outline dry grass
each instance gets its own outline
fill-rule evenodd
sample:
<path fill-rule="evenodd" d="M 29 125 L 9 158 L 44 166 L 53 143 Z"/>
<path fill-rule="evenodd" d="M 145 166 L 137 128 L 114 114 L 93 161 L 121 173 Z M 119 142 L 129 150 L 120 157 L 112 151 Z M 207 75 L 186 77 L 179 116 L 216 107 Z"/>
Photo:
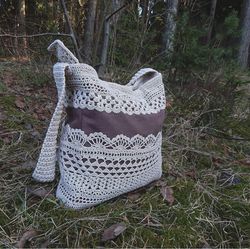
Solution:
<path fill-rule="evenodd" d="M 93 208 L 79 211 L 64 209 L 54 196 L 39 197 L 31 193 L 30 189 L 43 188 L 54 193 L 57 183 L 47 184 L 41 184 L 32 180 L 31 173 L 38 155 L 45 129 L 48 123 L 55 98 L 55 91 L 51 89 L 51 83 L 47 76 L 48 69 L 29 65 L 9 64 L 4 63 L 0 66 L 2 91 L 1 95 L 1 114 L 0 183 L 0 247 L 10 248 L 15 246 L 25 232 L 32 229 L 36 229 L 37 235 L 25 246 L 37 248 L 47 247 L 51 248 L 106 247 L 130 248 L 135 247 L 215 247 L 222 248 L 250 246 L 250 202 L 250 171 L 249 158 L 250 150 L 249 135 L 247 138 L 248 117 L 239 121 L 228 115 L 224 115 L 225 104 L 213 106 L 215 100 L 213 93 L 203 92 L 199 96 L 187 93 L 175 97 L 172 93 L 173 101 L 166 110 L 168 114 L 164 126 L 163 165 L 164 173 L 162 178 L 174 191 L 175 203 L 171 206 L 161 197 L 159 184 L 155 183 L 141 190 L 133 197 L 129 195 L 124 195 Z M 106 228 L 121 221 L 126 224 L 127 228 L 117 239 L 106 242 L 101 242 L 101 236 Z M 22 109 L 14 103 L 19 97 L 25 104 Z M 223 129 L 223 122 L 230 124 Z M 27 92 L 33 93 L 27 97 Z M 38 107 L 42 110 L 39 114 Z"/>

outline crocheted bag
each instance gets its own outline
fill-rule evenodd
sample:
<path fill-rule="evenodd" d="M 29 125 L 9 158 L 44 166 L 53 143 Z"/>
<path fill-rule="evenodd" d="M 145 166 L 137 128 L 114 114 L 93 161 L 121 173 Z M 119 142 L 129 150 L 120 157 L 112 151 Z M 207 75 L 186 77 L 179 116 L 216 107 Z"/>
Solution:
<path fill-rule="evenodd" d="M 93 67 L 78 62 L 77 58 L 67 49 L 61 41 L 56 40 L 47 49 L 56 54 L 59 62 L 54 65 L 53 73 L 58 93 L 58 102 L 49 126 L 33 176 L 37 181 L 48 182 L 53 180 L 55 176 L 55 164 L 57 158 L 60 168 L 60 181 L 57 188 L 56 196 L 68 207 L 77 209 L 89 207 L 105 201 L 148 184 L 152 181 L 160 178 L 162 173 L 162 159 L 161 155 L 162 133 L 162 127 L 165 114 L 165 100 L 164 87 L 161 74 L 150 68 L 143 69 L 136 73 L 129 83 L 125 86 L 101 80 Z M 66 108 L 67 118 L 62 128 L 58 154 L 56 152 L 57 137 L 64 105 Z"/>

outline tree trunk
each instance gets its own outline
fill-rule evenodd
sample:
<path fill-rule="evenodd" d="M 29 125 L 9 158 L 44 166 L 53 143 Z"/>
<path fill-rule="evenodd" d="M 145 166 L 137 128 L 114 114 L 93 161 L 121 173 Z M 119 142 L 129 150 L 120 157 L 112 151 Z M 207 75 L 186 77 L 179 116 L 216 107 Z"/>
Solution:
<path fill-rule="evenodd" d="M 26 30 L 27 34 L 29 35 L 33 34 L 35 27 L 34 28 L 34 23 L 36 23 L 36 1 L 34 0 L 26 0 L 25 3 L 25 8 L 26 16 L 25 14 Z"/>
<path fill-rule="evenodd" d="M 142 11 L 142 21 L 145 25 L 145 27 L 147 27 L 148 19 L 149 2 L 149 1 L 150 0 L 141 0 L 140 3 L 141 3 Z"/>
<path fill-rule="evenodd" d="M 94 38 L 94 28 L 95 24 L 96 12 L 97 0 L 88 0 L 86 14 L 87 12 L 87 18 L 85 22 L 84 29 L 84 33 L 83 42 L 81 50 L 82 57 L 84 62 L 88 64 L 92 64 L 92 54 Z"/>
<path fill-rule="evenodd" d="M 65 19 L 69 30 L 70 34 L 71 37 L 76 51 L 77 57 L 80 62 L 82 62 L 82 60 L 80 52 L 78 48 L 78 46 L 76 38 L 70 21 L 68 13 L 65 2 L 64 0 L 60 0 L 60 2 L 62 6 L 64 14 Z"/>
<path fill-rule="evenodd" d="M 241 67 L 243 68 L 247 68 L 248 64 L 250 49 L 250 0 L 245 0 L 244 3 L 242 11 L 242 30 L 240 42 L 240 46 L 239 50 L 238 61 Z"/>
<path fill-rule="evenodd" d="M 101 76 L 99 77 L 103 77 L 105 70 L 107 60 L 108 50 L 109 43 L 110 31 L 110 20 L 107 20 L 106 18 L 104 25 L 103 43 L 102 47 L 101 56 L 101 61 L 100 65 L 98 69 L 98 74 Z"/>
<path fill-rule="evenodd" d="M 23 0 L 19 0 L 17 6 L 17 21 L 18 29 L 17 29 L 20 35 L 21 34 L 25 34 L 25 1 Z"/>
<path fill-rule="evenodd" d="M 117 13 L 116 11 L 120 9 L 123 1 L 113 0 L 112 3 L 112 19 L 111 16 L 106 17 L 104 24 L 104 33 L 103 44 L 101 54 L 101 65 L 99 73 L 103 76 L 104 72 L 107 62 L 109 45 L 110 33 L 110 27 L 116 25 L 117 22 L 119 17 L 119 10 Z"/>
<path fill-rule="evenodd" d="M 16 22 L 17 27 L 16 32 L 17 30 L 17 35 L 26 35 L 25 20 L 25 0 L 18 0 L 16 3 L 17 24 Z M 21 46 L 20 48 L 20 44 L 17 40 L 16 38 L 15 42 L 15 45 L 17 49 L 17 51 L 23 53 L 27 47 L 27 42 L 26 38 L 22 38 L 23 44 L 22 42 L 23 47 Z"/>
<path fill-rule="evenodd" d="M 102 46 L 102 41 L 101 43 L 104 30 L 103 32 L 104 21 L 105 23 L 106 6 L 104 2 L 104 0 L 100 1 L 98 1 L 97 9 L 96 11 L 95 28 L 95 41 L 93 45 L 93 52 L 92 54 L 93 58 L 100 58 L 100 54 Z"/>
<path fill-rule="evenodd" d="M 53 19 L 56 24 L 57 20 L 57 17 L 58 13 L 57 12 L 58 8 L 58 4 L 56 0 L 52 0 L 52 13 Z"/>
<path fill-rule="evenodd" d="M 165 28 L 163 36 L 163 47 L 166 52 L 169 56 L 172 54 L 174 46 L 174 38 L 176 27 L 176 19 L 178 7 L 178 0 L 166 0 L 166 7 L 165 24 Z"/>
<path fill-rule="evenodd" d="M 109 41 L 110 35 L 110 31 L 111 21 L 113 21 L 113 25 L 115 23 L 117 23 L 119 16 L 121 12 L 131 1 L 128 1 L 123 4 L 123 1 L 112 0 L 112 6 L 113 12 L 105 18 L 104 26 L 103 43 L 101 53 L 101 61 L 98 70 L 98 74 L 102 77 L 103 77 L 105 70 L 107 62 L 108 55 Z"/>
<path fill-rule="evenodd" d="M 212 34 L 213 27 L 215 14 L 216 10 L 217 0 L 212 0 L 211 4 L 210 15 L 209 20 L 209 24 L 207 38 L 207 43 L 210 43 Z"/>

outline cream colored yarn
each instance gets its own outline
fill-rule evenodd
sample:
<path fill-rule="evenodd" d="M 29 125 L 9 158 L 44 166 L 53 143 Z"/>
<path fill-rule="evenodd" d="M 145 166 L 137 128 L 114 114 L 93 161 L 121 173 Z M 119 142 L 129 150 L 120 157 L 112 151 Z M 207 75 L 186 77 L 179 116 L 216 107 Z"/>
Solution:
<path fill-rule="evenodd" d="M 62 127 L 62 134 L 60 140 L 59 149 L 57 153 L 57 139 L 63 106 L 109 113 L 121 113 L 131 116 L 145 114 L 155 114 L 165 109 L 165 97 L 161 74 L 152 69 L 142 69 L 136 74 L 127 85 L 123 86 L 113 83 L 100 80 L 94 68 L 84 64 L 80 64 L 74 56 L 64 45 L 61 41 L 57 40 L 49 46 L 49 50 L 54 51 L 60 61 L 54 65 L 53 72 L 58 92 L 58 102 L 49 126 L 33 176 L 37 180 L 43 182 L 53 181 L 55 174 L 55 165 L 58 152 L 58 161 L 60 168 L 60 181 L 55 195 L 68 207 L 79 209 L 93 206 L 122 194 L 143 186 L 154 180 L 159 179 L 162 173 L 162 160 L 161 153 L 162 135 L 160 130 L 157 134 L 150 134 L 143 136 L 138 134 L 132 137 L 120 134 L 112 138 L 101 132 L 93 132 L 87 135 L 84 130 L 72 128 L 67 124 Z M 141 77 L 149 73 L 154 73 L 154 77 L 148 80 L 140 82 Z"/>

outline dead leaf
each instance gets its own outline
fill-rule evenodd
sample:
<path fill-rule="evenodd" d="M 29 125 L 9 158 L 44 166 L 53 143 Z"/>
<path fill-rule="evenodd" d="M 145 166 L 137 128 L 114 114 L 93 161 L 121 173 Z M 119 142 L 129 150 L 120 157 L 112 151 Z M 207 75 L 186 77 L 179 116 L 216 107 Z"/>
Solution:
<path fill-rule="evenodd" d="M 246 166 L 250 166 L 250 158 L 246 158 L 244 159 L 238 161 L 238 162 L 243 165 Z"/>
<path fill-rule="evenodd" d="M 160 192 L 164 199 L 165 200 L 169 203 L 170 206 L 172 206 L 172 203 L 173 205 L 175 199 L 174 198 L 173 193 L 173 189 L 171 187 L 167 186 L 163 186 L 162 188 L 161 186 Z"/>
<path fill-rule="evenodd" d="M 117 237 L 126 230 L 126 225 L 123 223 L 119 223 L 115 224 L 104 230 L 101 241 L 104 242 L 106 241 L 115 239 Z"/>
<path fill-rule="evenodd" d="M 33 118 L 38 119 L 39 119 L 37 114 L 35 113 L 32 114 Z"/>
<path fill-rule="evenodd" d="M 24 102 L 21 98 L 17 98 L 15 101 L 15 104 L 18 108 L 23 109 L 25 107 L 25 103 Z"/>
<path fill-rule="evenodd" d="M 47 117 L 45 115 L 41 114 L 38 115 L 39 120 L 43 121 L 47 119 Z"/>
<path fill-rule="evenodd" d="M 40 105 L 36 105 L 36 108 L 35 106 L 34 112 L 36 112 L 38 114 L 43 114 L 44 113 L 44 109 L 43 108 L 42 109 Z"/>
<path fill-rule="evenodd" d="M 141 195 L 139 192 L 130 192 L 129 194 L 128 192 L 127 198 L 131 201 L 135 201 L 139 199 Z"/>
<path fill-rule="evenodd" d="M 52 192 L 52 189 L 49 190 L 44 188 L 45 187 L 35 188 L 35 189 L 31 187 L 29 187 L 26 189 L 28 190 L 26 191 L 32 195 L 43 198 L 46 197 L 54 197 L 51 192 Z"/>
<path fill-rule="evenodd" d="M 168 175 L 176 178 L 181 178 L 184 176 L 182 174 L 178 172 L 171 169 L 168 171 Z"/>
<path fill-rule="evenodd" d="M 173 104 L 172 100 L 167 100 L 166 103 L 166 108 L 171 108 Z"/>
<path fill-rule="evenodd" d="M 123 219 L 122 220 L 126 222 L 129 222 L 128 218 L 125 216 L 121 218 Z"/>
<path fill-rule="evenodd" d="M 185 171 L 185 175 L 193 179 L 194 180 L 198 179 L 197 178 L 195 169 L 192 169 L 190 170 L 186 172 Z"/>
<path fill-rule="evenodd" d="M 4 137 L 3 139 L 4 143 L 9 144 L 10 144 L 12 139 L 9 137 Z"/>
<path fill-rule="evenodd" d="M 159 179 L 161 180 L 157 180 L 155 183 L 155 186 L 159 187 L 163 187 L 167 185 L 167 182 L 163 180 Z"/>
<path fill-rule="evenodd" d="M 31 239 L 38 235 L 38 232 L 36 230 L 32 229 L 27 231 L 22 235 L 22 236 L 20 240 L 18 242 L 16 246 L 18 248 L 24 248 L 26 243 L 30 241 L 31 241 Z"/>
<path fill-rule="evenodd" d="M 221 158 L 217 157 L 212 157 L 212 162 L 216 165 L 222 164 L 224 162 Z"/>

